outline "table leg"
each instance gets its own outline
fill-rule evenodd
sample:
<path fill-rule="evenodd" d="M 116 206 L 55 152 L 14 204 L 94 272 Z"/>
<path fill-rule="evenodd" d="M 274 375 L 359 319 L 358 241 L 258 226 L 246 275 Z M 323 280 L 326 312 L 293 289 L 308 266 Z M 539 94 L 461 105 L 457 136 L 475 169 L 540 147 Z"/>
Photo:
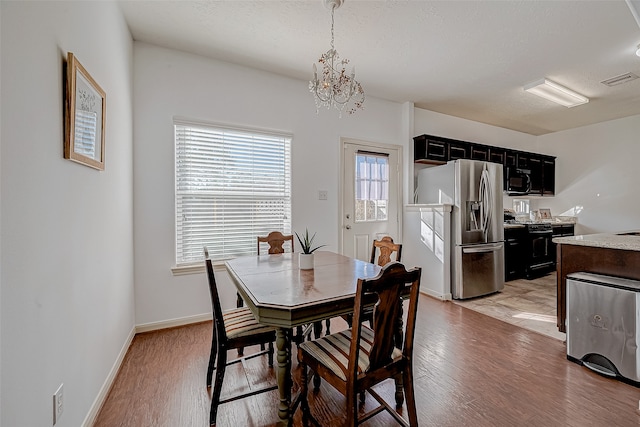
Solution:
<path fill-rule="evenodd" d="M 286 328 L 276 328 L 277 359 L 278 364 L 277 377 L 279 395 L 280 399 L 278 409 L 279 425 L 289 426 L 292 420 L 290 412 L 291 392 L 292 379 L 291 376 L 291 330 Z"/>

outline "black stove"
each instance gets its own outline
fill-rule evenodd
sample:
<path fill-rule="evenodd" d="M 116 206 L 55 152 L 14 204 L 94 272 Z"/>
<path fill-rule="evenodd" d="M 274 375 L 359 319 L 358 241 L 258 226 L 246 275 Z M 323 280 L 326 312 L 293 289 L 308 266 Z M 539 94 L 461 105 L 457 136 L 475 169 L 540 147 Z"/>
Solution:
<path fill-rule="evenodd" d="M 526 223 L 525 226 L 527 228 L 528 232 L 543 233 L 552 233 L 553 229 L 551 223 Z"/>
<path fill-rule="evenodd" d="M 547 273 L 555 268 L 555 253 L 552 242 L 553 230 L 551 223 L 527 223 L 525 226 L 527 230 L 528 259 L 526 263 L 525 274 L 528 279 L 531 279 Z"/>

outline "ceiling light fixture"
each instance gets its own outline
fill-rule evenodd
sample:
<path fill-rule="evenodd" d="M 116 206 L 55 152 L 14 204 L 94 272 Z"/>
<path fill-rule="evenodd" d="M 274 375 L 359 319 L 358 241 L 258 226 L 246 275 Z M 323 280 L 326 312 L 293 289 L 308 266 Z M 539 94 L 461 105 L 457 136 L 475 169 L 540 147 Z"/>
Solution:
<path fill-rule="evenodd" d="M 536 95 L 569 108 L 590 102 L 588 98 L 573 91 L 559 84 L 547 79 L 542 79 L 524 86 L 524 90 L 528 92 Z"/>
<path fill-rule="evenodd" d="M 321 67 L 321 73 L 319 78 L 318 75 L 316 64 L 313 64 L 313 70 L 314 76 L 309 85 L 309 90 L 313 93 L 315 100 L 317 114 L 320 107 L 325 107 L 329 110 L 332 106 L 340 112 L 340 117 L 342 116 L 342 112 L 347 105 L 352 103 L 348 110 L 349 114 L 355 113 L 358 109 L 362 109 L 365 98 L 364 92 L 359 82 L 355 80 L 355 70 L 353 67 L 350 76 L 346 71 L 346 67 L 349 62 L 348 58 L 340 60 L 338 52 L 334 49 L 334 11 L 341 6 L 344 0 L 324 0 L 325 7 L 331 8 L 331 48 L 321 56 L 318 62 Z"/>
<path fill-rule="evenodd" d="M 640 45 L 639 43 L 638 48 L 636 51 L 636 55 L 640 57 Z"/>

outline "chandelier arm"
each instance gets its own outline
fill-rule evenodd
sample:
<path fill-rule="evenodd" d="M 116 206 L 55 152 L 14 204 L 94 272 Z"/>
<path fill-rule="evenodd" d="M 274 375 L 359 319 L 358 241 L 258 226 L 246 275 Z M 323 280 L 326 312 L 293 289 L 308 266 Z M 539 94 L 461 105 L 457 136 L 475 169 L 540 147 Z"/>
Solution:
<path fill-rule="evenodd" d="M 335 9 L 341 5 L 343 0 L 325 0 L 326 5 L 331 5 L 331 49 L 321 56 L 318 62 L 322 67 L 321 76 L 318 77 L 316 64 L 313 64 L 313 79 L 309 83 L 309 89 L 314 95 L 317 113 L 320 106 L 330 109 L 332 106 L 340 112 L 340 117 L 342 116 L 342 112 L 348 103 L 352 102 L 354 104 L 347 110 L 350 115 L 362 108 L 365 97 L 361 84 L 355 78 L 355 69 L 352 69 L 351 74 L 346 74 L 346 67 L 349 62 L 348 58 L 340 60 L 338 52 L 335 49 L 334 39 Z"/>

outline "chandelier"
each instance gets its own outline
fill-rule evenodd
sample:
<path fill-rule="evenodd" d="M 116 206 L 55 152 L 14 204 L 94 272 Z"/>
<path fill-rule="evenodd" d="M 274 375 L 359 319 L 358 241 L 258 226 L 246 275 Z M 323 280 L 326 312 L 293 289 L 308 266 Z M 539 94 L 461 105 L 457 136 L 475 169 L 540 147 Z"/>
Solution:
<path fill-rule="evenodd" d="M 317 114 L 320 107 L 325 107 L 329 110 L 332 106 L 340 112 L 340 118 L 344 109 L 349 105 L 348 113 L 352 114 L 362 108 L 365 98 L 364 92 L 360 83 L 355 80 L 355 68 L 347 75 L 346 67 L 349 63 L 348 59 L 340 59 L 338 52 L 334 49 L 334 11 L 341 6 L 344 0 L 324 0 L 325 6 L 331 8 L 331 47 L 326 53 L 322 54 L 318 62 L 321 67 L 321 73 L 319 78 L 316 63 L 312 64 L 314 76 L 309 85 L 309 89 L 314 95 Z"/>

